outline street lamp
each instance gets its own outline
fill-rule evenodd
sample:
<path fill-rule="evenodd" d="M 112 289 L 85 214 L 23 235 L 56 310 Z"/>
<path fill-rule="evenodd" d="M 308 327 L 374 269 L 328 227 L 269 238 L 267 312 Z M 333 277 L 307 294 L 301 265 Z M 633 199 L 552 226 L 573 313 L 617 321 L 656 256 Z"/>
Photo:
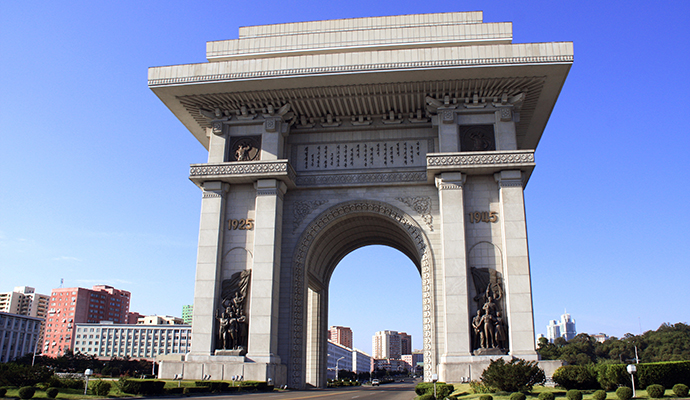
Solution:
<path fill-rule="evenodd" d="M 627 369 L 627 372 L 631 375 L 631 379 L 633 392 L 633 398 L 637 397 L 636 396 L 635 386 L 634 381 L 634 374 L 636 371 L 636 365 L 634 364 L 629 364 L 626 369 Z"/>
<path fill-rule="evenodd" d="M 339 368 L 338 366 L 341 359 L 345 358 L 345 356 L 341 356 L 343 357 L 338 358 L 336 362 L 335 380 L 338 381 L 338 372 Z"/>
<path fill-rule="evenodd" d="M 86 369 L 84 373 L 85 377 L 85 384 L 84 395 L 87 395 L 88 385 L 89 378 L 93 373 L 94 372 L 90 369 Z"/>

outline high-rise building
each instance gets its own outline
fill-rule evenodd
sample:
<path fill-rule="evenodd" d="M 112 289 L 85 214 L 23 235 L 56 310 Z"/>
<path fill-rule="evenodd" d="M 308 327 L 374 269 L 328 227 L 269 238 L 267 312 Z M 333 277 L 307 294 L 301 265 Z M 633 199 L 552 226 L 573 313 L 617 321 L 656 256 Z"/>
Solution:
<path fill-rule="evenodd" d="M 184 305 L 182 309 L 182 320 L 183 318 L 185 324 L 191 325 L 192 324 L 193 310 L 193 305 Z"/>
<path fill-rule="evenodd" d="M 0 312 L 4 312 L 12 314 L 41 318 L 41 324 L 38 347 L 39 353 L 42 346 L 43 339 L 45 328 L 45 320 L 47 313 L 50 296 L 42 294 L 35 293 L 35 288 L 26 286 L 18 286 L 11 292 L 0 293 Z"/>
<path fill-rule="evenodd" d="M 43 354 L 54 357 L 64 354 L 68 350 L 74 348 L 74 341 L 73 328 L 76 323 L 97 323 L 103 321 L 110 321 L 114 323 L 123 324 L 127 323 L 130 301 L 130 292 L 103 285 L 96 285 L 92 289 L 78 288 L 60 288 L 52 290 L 48 313 L 46 321 L 45 336 L 43 347 Z"/>
<path fill-rule="evenodd" d="M 0 293 L 0 312 L 36 317 L 41 318 L 45 318 L 47 313 L 48 308 L 49 296 L 36 293 L 34 287 L 22 286 L 13 288 L 15 289 L 11 292 Z"/>
<path fill-rule="evenodd" d="M 387 330 L 385 331 L 380 331 L 375 333 L 372 339 L 372 357 L 375 359 L 400 359 L 401 354 L 401 334 L 396 331 L 391 331 Z M 404 335 L 408 336 L 411 344 L 411 336 L 404 334 Z"/>
<path fill-rule="evenodd" d="M 574 338 L 577 334 L 576 330 L 575 321 L 571 319 L 571 315 L 566 312 L 561 317 L 560 321 L 555 320 L 551 320 L 547 326 L 547 339 L 552 343 L 557 337 L 561 337 L 568 341 Z"/>
<path fill-rule="evenodd" d="M 352 332 L 351 328 L 347 327 L 339 326 L 331 326 L 328 332 L 328 339 L 334 342 L 342 345 L 349 348 L 353 348 L 353 341 Z"/>
<path fill-rule="evenodd" d="M 401 355 L 408 355 L 412 354 L 412 336 L 404 332 L 399 332 L 400 337 L 400 341 Z"/>

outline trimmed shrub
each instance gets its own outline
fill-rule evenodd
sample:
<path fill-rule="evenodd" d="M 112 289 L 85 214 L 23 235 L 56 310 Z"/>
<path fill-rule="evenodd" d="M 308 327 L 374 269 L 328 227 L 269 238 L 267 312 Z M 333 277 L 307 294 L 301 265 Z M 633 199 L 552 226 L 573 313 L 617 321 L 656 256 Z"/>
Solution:
<path fill-rule="evenodd" d="M 566 398 L 569 400 L 582 400 L 582 398 L 583 396 L 581 391 L 576 389 L 569 389 L 566 394 Z"/>
<path fill-rule="evenodd" d="M 687 385 L 680 383 L 675 385 L 674 385 L 672 389 L 674 393 L 677 397 L 687 397 L 690 389 Z"/>
<path fill-rule="evenodd" d="M 91 386 L 91 389 L 94 394 L 98 396 L 108 396 L 109 393 L 111 388 L 111 383 L 107 381 L 99 380 L 94 382 Z"/>
<path fill-rule="evenodd" d="M 520 392 L 516 392 L 511 394 L 509 399 L 512 400 L 526 400 L 526 396 L 524 393 Z"/>
<path fill-rule="evenodd" d="M 7 389 L 5 388 L 0 388 L 0 398 L 4 398 L 7 392 Z"/>
<path fill-rule="evenodd" d="M 18 392 L 20 398 L 25 400 L 33 397 L 35 393 L 36 389 L 34 387 L 30 386 L 27 386 L 20 388 Z"/>
<path fill-rule="evenodd" d="M 619 387 L 616 391 L 615 393 L 619 400 L 629 400 L 632 398 L 633 392 L 631 388 L 629 387 Z"/>
<path fill-rule="evenodd" d="M 569 390 L 574 389 L 584 390 L 597 389 L 601 387 L 597 379 L 597 372 L 593 365 L 567 365 L 558 368 L 553 375 L 553 379 L 555 383 L 564 388 Z"/>
<path fill-rule="evenodd" d="M 54 387 L 51 387 L 46 390 L 46 395 L 47 397 L 52 399 L 56 398 L 59 392 L 59 389 Z"/>
<path fill-rule="evenodd" d="M 622 364 L 601 364 L 596 367 L 597 371 L 597 380 L 601 388 L 607 391 L 613 391 L 621 385 L 631 385 L 630 376 L 626 370 L 626 365 Z"/>
<path fill-rule="evenodd" d="M 493 396 L 492 396 L 488 394 L 484 394 L 479 397 L 479 400 L 493 400 Z"/>
<path fill-rule="evenodd" d="M 555 396 L 554 393 L 549 391 L 550 392 L 541 392 L 538 397 L 539 400 L 554 400 Z"/>
<path fill-rule="evenodd" d="M 520 359 L 513 359 L 507 363 L 501 358 L 490 362 L 492 363 L 483 371 L 481 378 L 482 382 L 488 386 L 493 387 L 499 390 L 509 392 L 531 392 L 534 385 L 543 383 L 546 378 L 543 370 L 538 366 L 537 362 L 530 362 Z"/>
<path fill-rule="evenodd" d="M 165 390 L 165 394 L 183 394 L 184 388 L 182 387 L 173 387 L 171 388 L 166 388 Z"/>
<path fill-rule="evenodd" d="M 602 390 L 596 390 L 592 395 L 592 399 L 595 400 L 605 400 L 607 396 L 607 395 L 606 391 Z"/>
<path fill-rule="evenodd" d="M 421 395 L 416 398 L 419 400 L 434 400 L 433 393 L 433 392 L 431 393 L 426 393 Z"/>
<path fill-rule="evenodd" d="M 665 389 L 662 385 L 657 384 L 653 384 L 646 387 L 647 394 L 652 398 L 660 398 L 664 397 Z"/>

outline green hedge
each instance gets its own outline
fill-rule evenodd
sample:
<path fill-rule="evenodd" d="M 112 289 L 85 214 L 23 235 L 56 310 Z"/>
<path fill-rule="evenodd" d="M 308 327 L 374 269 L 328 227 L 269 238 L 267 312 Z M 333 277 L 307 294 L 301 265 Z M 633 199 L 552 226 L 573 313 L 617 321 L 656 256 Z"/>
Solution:
<path fill-rule="evenodd" d="M 689 386 L 684 384 L 680 383 L 673 386 L 672 390 L 676 396 L 681 397 L 687 397 L 689 392 Z"/>
<path fill-rule="evenodd" d="M 447 384 L 443 382 L 436 382 L 436 397 L 442 399 L 450 395 L 454 390 L 454 386 L 451 384 Z M 415 393 L 420 396 L 427 394 L 431 394 L 433 397 L 434 391 L 434 383 L 426 382 L 422 382 L 417 384 L 415 388 Z"/>
<path fill-rule="evenodd" d="M 59 392 L 59 389 L 54 387 L 49 387 L 46 391 L 46 397 L 49 398 L 53 399 L 56 398 Z M 2 397 L 1 395 L 0 397 Z"/>
<path fill-rule="evenodd" d="M 681 383 L 686 385 L 690 385 L 690 361 L 681 361 L 677 362 L 662 362 L 638 364 L 636 376 L 639 381 L 640 387 L 646 387 L 653 384 L 659 384 L 665 387 L 672 387 L 676 384 Z"/>
<path fill-rule="evenodd" d="M 585 390 L 598 389 L 601 387 L 597 379 L 597 372 L 593 365 L 567 365 L 558 368 L 553 375 L 554 382 L 560 386 L 568 390 L 574 389 Z"/>
<path fill-rule="evenodd" d="M 163 394 L 164 392 L 165 381 L 151 380 L 125 379 L 120 378 L 119 382 L 120 390 L 125 393 L 130 394 L 152 395 Z"/>

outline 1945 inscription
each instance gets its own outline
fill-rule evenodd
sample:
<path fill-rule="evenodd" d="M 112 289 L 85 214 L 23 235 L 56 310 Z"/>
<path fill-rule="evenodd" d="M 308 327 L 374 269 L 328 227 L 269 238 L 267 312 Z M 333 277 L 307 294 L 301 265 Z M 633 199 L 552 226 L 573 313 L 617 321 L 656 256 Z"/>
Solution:
<path fill-rule="evenodd" d="M 498 221 L 498 213 L 493 211 L 490 212 L 486 211 L 480 212 L 482 211 L 477 211 L 469 213 L 469 217 L 470 223 L 479 223 L 481 222 L 494 223 Z"/>

